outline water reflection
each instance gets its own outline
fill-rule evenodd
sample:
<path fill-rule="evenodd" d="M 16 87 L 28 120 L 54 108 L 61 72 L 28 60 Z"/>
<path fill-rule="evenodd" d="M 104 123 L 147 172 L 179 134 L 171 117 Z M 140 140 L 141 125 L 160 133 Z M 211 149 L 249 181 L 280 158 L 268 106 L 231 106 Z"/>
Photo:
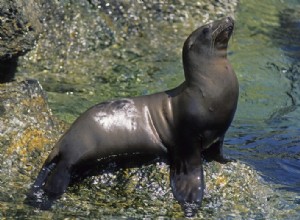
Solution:
<path fill-rule="evenodd" d="M 294 8 L 289 7 L 284 9 L 279 12 L 279 26 L 273 29 L 271 33 L 274 37 L 275 45 L 279 46 L 283 50 L 284 54 L 288 59 L 284 63 L 284 65 L 278 64 L 273 64 L 273 66 L 290 80 L 290 85 L 291 89 L 290 96 L 292 100 L 294 105 L 299 107 L 300 89 L 300 36 L 300 7 L 296 5 Z"/>
<path fill-rule="evenodd" d="M 275 40 L 279 42 L 278 43 L 282 45 L 282 48 L 285 52 L 285 54 L 295 61 L 299 61 L 300 59 L 300 7 L 298 6 L 293 7 L 295 8 L 286 8 L 279 12 L 279 19 L 280 25 L 274 32 L 276 37 Z"/>
<path fill-rule="evenodd" d="M 239 124 L 239 126 L 233 126 L 230 131 L 228 140 L 226 142 L 229 146 L 228 153 L 234 157 L 246 162 L 260 171 L 266 180 L 280 185 L 280 188 L 297 192 L 300 192 L 300 135 L 299 137 L 300 129 L 287 126 L 280 126 L 280 124 L 274 124 L 272 125 L 263 123 L 259 124 L 251 123 L 253 124 Z"/>
<path fill-rule="evenodd" d="M 237 18 L 238 28 L 232 49 L 234 52 L 231 57 L 235 69 L 239 77 L 241 88 L 241 93 L 237 117 L 229 132 L 227 143 L 229 148 L 227 153 L 249 164 L 262 173 L 265 179 L 280 185 L 282 189 L 300 192 L 300 174 L 300 110 L 299 106 L 300 90 L 300 66 L 299 62 L 300 54 L 300 8 L 297 1 L 266 0 L 261 2 L 241 0 Z"/>

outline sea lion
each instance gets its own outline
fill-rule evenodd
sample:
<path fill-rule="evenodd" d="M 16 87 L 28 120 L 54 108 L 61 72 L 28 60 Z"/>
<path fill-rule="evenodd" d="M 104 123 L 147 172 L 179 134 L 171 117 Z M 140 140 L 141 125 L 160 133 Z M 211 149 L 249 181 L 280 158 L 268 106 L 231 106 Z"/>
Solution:
<path fill-rule="evenodd" d="M 194 216 L 201 204 L 205 187 L 202 167 L 203 159 L 214 160 L 224 163 L 230 161 L 223 156 L 222 149 L 224 136 L 233 119 L 236 110 L 239 90 L 237 78 L 227 58 L 227 46 L 234 27 L 234 22 L 232 18 L 228 17 L 203 26 L 195 30 L 185 41 L 182 54 L 185 78 L 184 82 L 174 89 L 150 95 L 104 102 L 93 106 L 79 117 L 59 140 L 45 162 L 27 197 L 27 202 L 43 209 L 50 208 L 52 201 L 64 193 L 71 180 L 77 176 L 85 176 L 96 164 L 109 161 L 113 161 L 122 167 L 137 159 L 141 162 L 147 162 L 159 157 L 168 159 L 170 166 L 170 183 L 174 197 L 182 206 L 186 216 Z"/>

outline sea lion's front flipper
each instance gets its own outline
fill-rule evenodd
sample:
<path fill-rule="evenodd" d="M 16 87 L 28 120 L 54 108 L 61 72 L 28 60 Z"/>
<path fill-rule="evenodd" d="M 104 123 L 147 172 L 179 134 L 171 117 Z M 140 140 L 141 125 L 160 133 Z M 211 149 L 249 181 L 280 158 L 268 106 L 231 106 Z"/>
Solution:
<path fill-rule="evenodd" d="M 223 164 L 230 162 L 235 162 L 236 160 L 225 156 L 223 153 L 223 148 L 224 136 L 218 140 L 218 141 L 214 143 L 207 149 L 203 152 L 203 155 L 205 160 L 210 162 L 211 161 L 216 161 Z"/>
<path fill-rule="evenodd" d="M 191 217 L 195 215 L 197 211 L 201 204 L 203 197 L 205 185 L 204 184 L 204 179 L 202 162 L 202 158 L 197 158 L 197 163 L 191 163 L 196 161 L 184 160 L 177 161 L 171 164 L 170 171 L 170 181 L 173 194 L 175 198 L 181 205 L 186 217 Z"/>

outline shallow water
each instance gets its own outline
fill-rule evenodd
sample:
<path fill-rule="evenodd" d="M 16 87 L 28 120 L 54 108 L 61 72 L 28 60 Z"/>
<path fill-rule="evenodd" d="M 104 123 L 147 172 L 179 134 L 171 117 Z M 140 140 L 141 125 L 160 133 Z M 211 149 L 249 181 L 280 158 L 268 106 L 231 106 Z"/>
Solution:
<path fill-rule="evenodd" d="M 230 43 L 229 57 L 240 81 L 240 97 L 238 109 L 235 119 L 226 137 L 226 153 L 235 158 L 249 164 L 261 173 L 266 180 L 277 185 L 281 195 L 291 201 L 297 208 L 299 215 L 300 169 L 300 110 L 299 105 L 300 83 L 300 65 L 299 61 L 300 47 L 300 8 L 296 1 L 285 1 L 275 0 L 253 1 L 241 0 L 235 15 L 236 24 L 235 33 Z M 18 68 L 23 75 L 39 79 L 41 83 L 48 93 L 51 108 L 55 115 L 68 122 L 72 122 L 78 115 L 92 105 L 101 101 L 118 97 L 142 95 L 164 90 L 176 86 L 183 80 L 181 60 L 181 47 L 186 36 L 196 27 L 200 25 L 196 20 L 204 18 L 194 13 L 194 17 L 185 20 L 186 22 L 175 22 L 170 27 L 169 23 L 160 22 L 158 26 L 152 21 L 152 26 L 142 32 L 144 36 L 134 35 L 120 40 L 122 33 L 116 33 L 116 44 L 108 42 L 109 46 L 101 45 L 90 49 L 75 47 L 77 41 L 84 40 L 82 30 L 76 30 L 68 35 L 71 39 L 69 55 L 59 54 L 57 62 L 49 65 L 51 69 L 43 62 L 43 55 L 39 58 L 32 56 L 20 62 L 25 66 Z M 84 212 L 96 213 L 95 206 L 83 209 L 91 204 L 83 202 L 83 207 L 74 202 L 74 209 L 84 211 L 80 212 L 84 217 Z M 26 69 L 26 62 L 35 62 L 29 59 L 36 59 L 40 65 L 35 65 L 34 69 Z M 95 201 L 102 206 L 109 201 L 108 196 Z M 79 16 L 75 16 L 74 22 L 90 22 Z M 76 59 L 76 53 L 85 53 L 84 61 Z M 15 200 L 9 197 L 5 200 L 11 204 Z M 46 73 L 57 71 L 52 77 Z M 46 217 L 51 217 L 54 213 L 45 213 Z M 216 19 L 209 16 L 205 21 Z M 111 30 L 116 31 L 115 27 L 108 26 Z M 120 197 L 120 204 L 125 203 Z M 61 207 L 57 212 L 63 212 Z M 110 209 L 108 215 L 114 212 Z M 150 204 L 157 208 L 157 204 Z M 21 209 L 20 213 L 27 212 Z M 101 49 L 101 53 L 96 52 Z"/>

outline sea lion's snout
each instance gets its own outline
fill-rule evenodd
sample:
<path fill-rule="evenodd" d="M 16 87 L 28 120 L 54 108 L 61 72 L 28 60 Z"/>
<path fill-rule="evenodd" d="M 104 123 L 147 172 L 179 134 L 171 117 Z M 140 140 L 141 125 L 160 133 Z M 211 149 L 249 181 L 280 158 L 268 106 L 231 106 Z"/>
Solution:
<path fill-rule="evenodd" d="M 221 20 L 220 21 L 220 25 L 222 28 L 220 29 L 224 29 L 220 32 L 225 31 L 232 32 L 234 28 L 234 19 L 231 17 L 229 16 Z"/>
<path fill-rule="evenodd" d="M 225 19 L 227 23 L 235 24 L 234 23 L 234 19 L 229 16 L 226 18 Z"/>
<path fill-rule="evenodd" d="M 227 17 L 226 20 L 227 25 L 228 23 L 228 28 L 227 26 L 226 31 L 229 31 L 231 33 L 234 29 L 234 19 L 230 17 Z"/>
<path fill-rule="evenodd" d="M 228 42 L 231 36 L 234 29 L 234 20 L 230 17 L 226 17 L 218 22 L 215 27 L 214 36 L 213 36 L 215 48 L 219 49 L 217 50 L 222 50 L 227 48 Z"/>

